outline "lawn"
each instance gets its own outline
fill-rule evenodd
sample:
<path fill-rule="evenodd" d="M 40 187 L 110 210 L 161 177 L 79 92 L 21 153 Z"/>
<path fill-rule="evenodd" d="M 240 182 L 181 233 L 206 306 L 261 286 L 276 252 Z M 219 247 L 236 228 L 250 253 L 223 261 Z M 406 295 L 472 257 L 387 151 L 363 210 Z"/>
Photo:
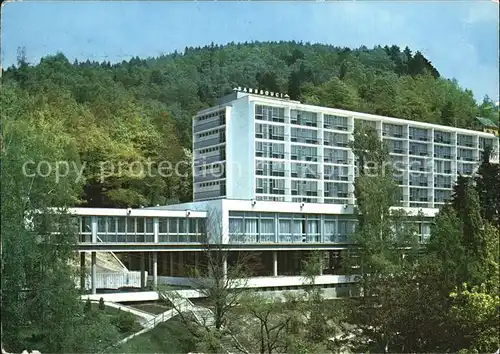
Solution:
<path fill-rule="evenodd" d="M 132 339 L 128 342 L 117 347 L 107 350 L 108 353 L 170 353 L 172 354 L 187 353 L 195 350 L 195 344 L 190 334 L 180 320 L 174 318 L 159 325 L 150 331 L 143 334 Z"/>

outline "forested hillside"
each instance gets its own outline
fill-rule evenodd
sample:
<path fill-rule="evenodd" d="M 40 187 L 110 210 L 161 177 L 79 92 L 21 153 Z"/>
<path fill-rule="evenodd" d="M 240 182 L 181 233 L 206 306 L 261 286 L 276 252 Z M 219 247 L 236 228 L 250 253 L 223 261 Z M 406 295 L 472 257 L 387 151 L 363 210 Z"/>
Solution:
<path fill-rule="evenodd" d="M 69 62 L 63 54 L 46 57 L 38 64 L 27 63 L 21 49 L 17 66 L 4 71 L 1 98 L 2 120 L 22 120 L 35 127 L 34 131 L 55 136 L 45 144 L 63 144 L 78 166 L 83 167 L 83 192 L 74 196 L 80 204 L 91 206 L 133 206 L 162 204 L 172 201 L 187 201 L 191 199 L 191 179 L 171 173 L 158 173 L 159 161 L 168 161 L 173 165 L 182 160 L 188 160 L 191 146 L 191 117 L 199 110 L 213 105 L 217 98 L 229 92 L 236 86 L 246 86 L 288 93 L 292 98 L 307 103 L 469 128 L 478 114 L 498 121 L 498 110 L 488 97 L 478 106 L 471 91 L 461 89 L 455 81 L 442 78 L 436 68 L 419 52 L 414 53 L 408 48 L 402 50 L 396 46 L 352 49 L 324 45 L 281 42 L 233 44 L 222 46 L 212 45 L 201 48 L 186 48 L 184 52 L 148 59 L 136 58 L 117 64 L 90 62 Z M 130 173 L 129 164 L 137 161 L 150 167 L 151 173 Z M 186 164 L 181 174 L 188 175 L 190 167 Z M 101 179 L 102 169 L 106 168 L 106 178 Z"/>

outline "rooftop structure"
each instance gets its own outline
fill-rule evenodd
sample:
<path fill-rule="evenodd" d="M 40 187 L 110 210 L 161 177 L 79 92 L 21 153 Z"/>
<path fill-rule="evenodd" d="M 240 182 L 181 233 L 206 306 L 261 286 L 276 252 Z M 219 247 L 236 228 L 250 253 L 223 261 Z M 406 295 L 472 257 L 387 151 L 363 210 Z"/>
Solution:
<path fill-rule="evenodd" d="M 477 125 L 482 131 L 493 134 L 498 137 L 499 133 L 499 129 L 498 124 L 495 124 L 494 122 L 487 118 L 480 117 L 476 117 Z"/>

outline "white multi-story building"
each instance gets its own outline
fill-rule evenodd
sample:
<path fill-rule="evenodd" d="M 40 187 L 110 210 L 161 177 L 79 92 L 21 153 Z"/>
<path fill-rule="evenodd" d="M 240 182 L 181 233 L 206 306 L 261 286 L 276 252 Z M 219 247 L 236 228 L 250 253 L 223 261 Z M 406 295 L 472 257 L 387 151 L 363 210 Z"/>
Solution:
<path fill-rule="evenodd" d="M 140 262 L 129 261 L 129 268 L 147 269 L 156 282 L 163 276 L 170 282 L 186 277 L 190 268 L 199 264 L 206 241 L 221 244 L 229 253 L 226 266 L 230 266 L 239 252 L 252 252 L 259 261 L 254 273 L 253 285 L 258 287 L 299 286 L 302 262 L 310 250 L 321 250 L 325 256 L 323 274 L 317 284 L 331 284 L 338 288 L 343 281 L 342 254 L 349 244 L 356 225 L 354 183 L 357 170 L 353 153 L 348 146 L 356 123 L 371 125 L 388 146 L 401 193 L 400 206 L 415 216 L 422 242 L 429 235 L 432 219 L 442 205 L 451 197 L 453 184 L 458 175 L 472 175 L 479 164 L 482 152 L 486 146 L 491 146 L 494 152 L 492 159 L 498 162 L 499 141 L 493 134 L 407 120 L 302 104 L 280 94 L 247 89 L 236 89 L 233 93 L 220 99 L 217 106 L 199 112 L 193 119 L 193 202 L 187 203 L 119 212 L 121 218 L 109 218 L 103 210 L 99 214 L 80 211 L 81 215 L 92 216 L 92 234 L 100 235 L 100 241 L 95 237 L 82 243 L 82 250 L 105 250 L 119 252 L 141 252 Z"/>
<path fill-rule="evenodd" d="M 354 156 L 348 144 L 353 138 L 354 124 L 359 123 L 373 126 L 387 144 L 395 166 L 399 172 L 397 178 L 401 191 L 401 206 L 408 207 L 433 208 L 443 205 L 450 197 L 453 183 L 459 174 L 472 175 L 478 165 L 483 148 L 488 144 L 498 152 L 498 139 L 493 134 L 451 127 L 303 104 L 287 99 L 235 90 L 232 94 L 221 99 L 218 106 L 201 111 L 193 120 L 193 134 L 194 174 L 193 187 L 194 201 L 208 200 L 218 198 L 245 200 L 293 202 L 354 205 L 355 201 L 353 184 L 356 172 Z"/>

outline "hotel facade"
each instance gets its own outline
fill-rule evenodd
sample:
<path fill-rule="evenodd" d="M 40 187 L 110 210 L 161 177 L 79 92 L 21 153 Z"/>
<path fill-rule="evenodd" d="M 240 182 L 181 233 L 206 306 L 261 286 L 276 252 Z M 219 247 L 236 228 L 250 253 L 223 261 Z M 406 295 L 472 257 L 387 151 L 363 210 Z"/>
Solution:
<path fill-rule="evenodd" d="M 415 217 L 421 243 L 429 236 L 432 219 L 438 211 L 451 197 L 453 185 L 459 175 L 471 176 L 479 166 L 482 152 L 488 145 L 493 149 L 492 161 L 498 162 L 499 140 L 490 133 L 303 104 L 289 99 L 286 95 L 239 88 L 218 101 L 217 105 L 199 112 L 193 119 L 193 202 L 125 211 L 115 210 L 122 222 L 105 209 L 74 209 L 89 225 L 86 241 L 79 244 L 82 251 L 107 251 L 133 253 L 140 256 L 128 262 L 128 269 L 147 270 L 153 282 L 162 281 L 179 284 L 188 276 L 188 268 L 200 264 L 205 242 L 221 244 L 230 251 L 226 266 L 230 266 L 238 252 L 252 252 L 258 260 L 250 285 L 262 288 L 291 287 L 300 285 L 302 261 L 311 250 L 321 250 L 325 258 L 319 284 L 341 288 L 347 282 L 342 264 L 343 253 L 350 243 L 356 224 L 354 186 L 357 169 L 354 155 L 348 145 L 353 138 L 354 126 L 359 123 L 373 127 L 388 147 L 401 197 L 398 205 Z"/>

